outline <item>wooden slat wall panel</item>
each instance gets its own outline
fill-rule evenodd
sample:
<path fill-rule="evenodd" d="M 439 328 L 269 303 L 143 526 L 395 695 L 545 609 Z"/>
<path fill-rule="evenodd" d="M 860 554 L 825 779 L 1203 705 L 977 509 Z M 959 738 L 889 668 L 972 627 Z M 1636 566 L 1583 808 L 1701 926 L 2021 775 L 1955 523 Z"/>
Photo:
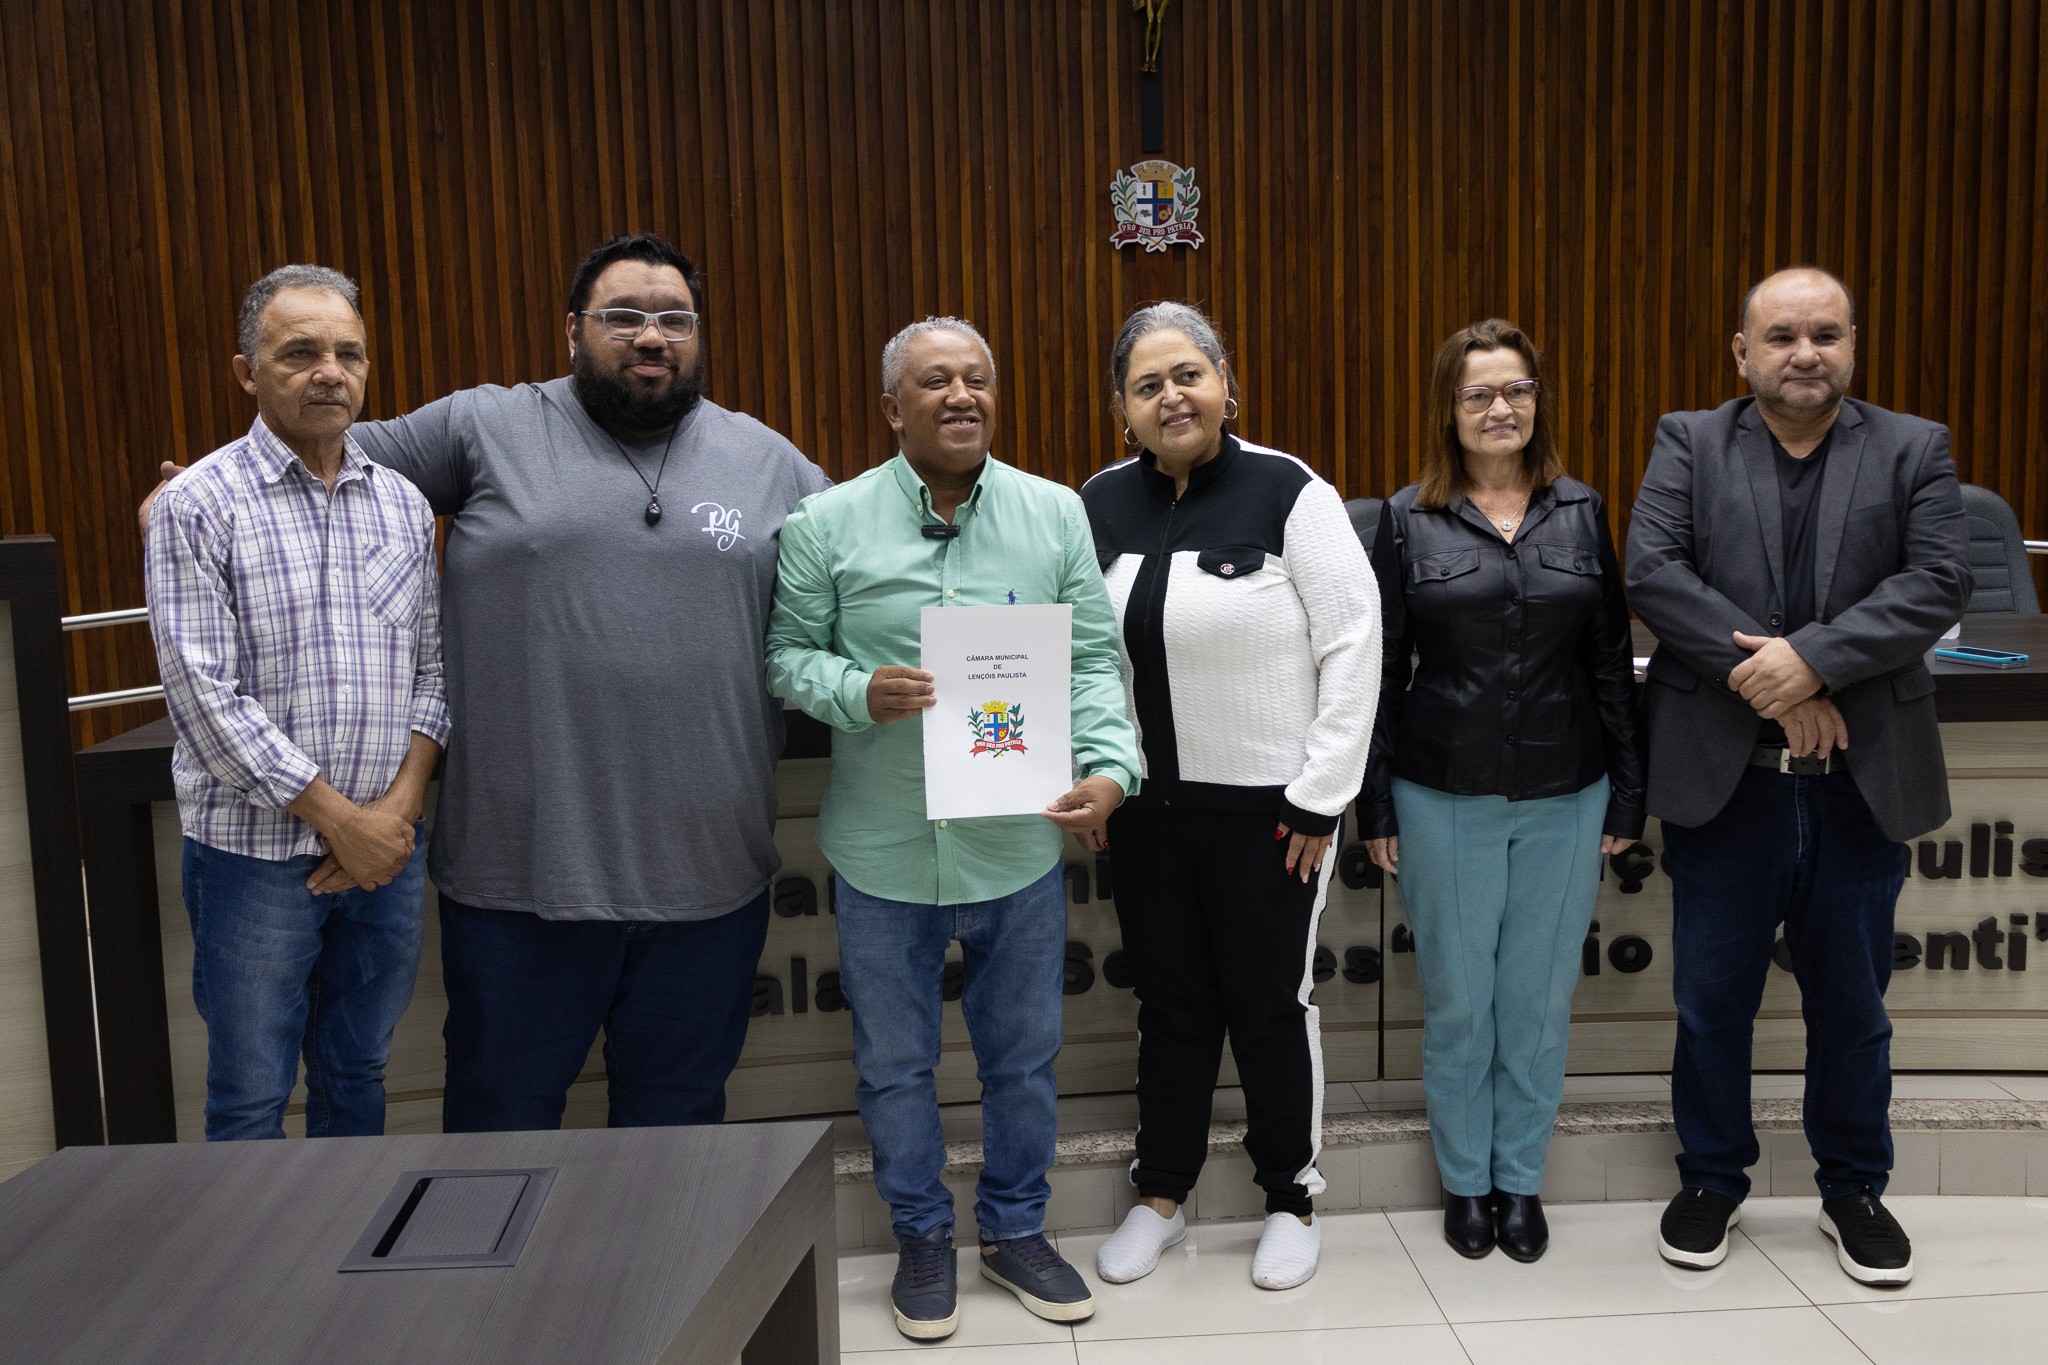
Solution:
<path fill-rule="evenodd" d="M 1518 319 L 1553 355 L 1564 454 L 1624 524 L 1657 414 L 1738 392 L 1725 344 L 1740 291 L 1767 268 L 1807 259 L 1840 268 L 1860 294 L 1860 396 L 1949 423 L 1964 476 L 2002 491 L 2034 535 L 2048 536 L 2038 407 L 2048 363 L 2048 23 L 2040 0 L 1188 0 L 1170 7 L 1164 49 L 1169 158 L 1200 168 L 1205 248 L 1162 255 L 1109 252 L 1108 179 L 1136 159 L 1139 23 L 1124 0 L 501 0 L 312 0 L 281 7 L 250 0 L 15 0 L 0 33 L 0 532 L 59 536 L 74 611 L 137 605 L 142 587 L 130 513 L 162 456 L 192 460 L 244 428 L 250 408 L 227 372 L 239 291 L 284 260 L 319 259 L 361 278 L 373 343 L 372 416 L 402 411 L 462 385 L 549 377 L 563 368 L 562 291 L 579 251 L 615 230 L 661 229 L 706 263 L 712 394 L 771 423 L 842 478 L 889 451 L 875 401 L 877 352 L 894 327 L 930 311 L 973 316 L 997 345 L 1006 398 L 1003 454 L 1071 484 L 1119 454 L 1102 380 L 1113 326 L 1134 302 L 1179 295 L 1208 305 L 1238 352 L 1246 434 L 1304 455 L 1350 494 L 1386 493 L 1414 476 L 1427 360 L 1442 335 L 1487 313 Z M 145 631 L 126 628 L 72 637 L 74 688 L 98 691 L 154 679 Z M 135 707 L 80 720 L 81 743 L 126 729 L 151 712 Z"/>

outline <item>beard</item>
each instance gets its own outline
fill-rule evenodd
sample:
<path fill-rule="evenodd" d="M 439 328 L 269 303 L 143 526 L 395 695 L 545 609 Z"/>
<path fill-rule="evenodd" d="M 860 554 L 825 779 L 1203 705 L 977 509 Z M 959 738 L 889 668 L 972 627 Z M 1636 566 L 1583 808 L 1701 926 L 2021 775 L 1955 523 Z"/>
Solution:
<path fill-rule="evenodd" d="M 1853 377 L 1853 368 L 1839 377 L 1827 372 L 1802 378 L 1820 379 L 1826 387 L 1818 392 L 1808 386 L 1789 388 L 1787 379 L 1762 375 L 1745 365 L 1744 374 L 1754 396 L 1761 402 L 1775 408 L 1797 411 L 1823 411 L 1841 402 Z"/>
<path fill-rule="evenodd" d="M 572 384 L 576 395 L 590 417 L 608 431 L 630 435 L 663 432 L 675 426 L 695 408 L 703 396 L 706 356 L 701 349 L 689 372 L 676 371 L 665 389 L 649 390 L 631 383 L 619 372 L 602 365 L 589 347 L 579 347 L 572 361 Z"/>

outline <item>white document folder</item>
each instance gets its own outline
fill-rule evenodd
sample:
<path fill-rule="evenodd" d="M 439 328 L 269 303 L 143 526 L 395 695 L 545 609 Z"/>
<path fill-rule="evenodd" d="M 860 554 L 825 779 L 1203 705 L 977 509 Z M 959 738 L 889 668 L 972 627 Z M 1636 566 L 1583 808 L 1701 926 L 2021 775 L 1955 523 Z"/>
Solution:
<path fill-rule="evenodd" d="M 921 615 L 921 667 L 934 674 L 936 705 L 923 714 L 926 813 L 929 820 L 1035 814 L 1072 787 L 1071 726 L 1071 605 L 1054 604 L 923 608 Z"/>

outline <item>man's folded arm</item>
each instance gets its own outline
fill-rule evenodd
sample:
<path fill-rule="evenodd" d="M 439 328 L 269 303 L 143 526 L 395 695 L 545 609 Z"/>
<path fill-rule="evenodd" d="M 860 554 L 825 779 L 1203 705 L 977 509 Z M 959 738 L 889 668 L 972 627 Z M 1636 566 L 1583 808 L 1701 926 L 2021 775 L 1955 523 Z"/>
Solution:
<path fill-rule="evenodd" d="M 1735 631 L 1760 636 L 1769 633 L 1722 593 L 1708 586 L 1699 575 L 1694 545 L 1693 454 L 1684 424 L 1675 413 L 1660 419 L 1653 451 L 1634 506 L 1628 538 L 1626 585 L 1628 602 L 1656 637 L 1660 648 L 1668 648 L 1692 673 L 1725 687 L 1728 673 L 1751 655 L 1732 640 Z"/>
<path fill-rule="evenodd" d="M 1923 445 L 1909 496 L 1902 549 L 1903 566 L 1855 604 L 1827 623 L 1815 622 L 1792 633 L 1787 640 L 1832 691 L 1907 667 L 1927 652 L 1964 613 L 1974 584 L 1967 558 L 1967 531 L 1946 428 L 1937 428 Z"/>
<path fill-rule="evenodd" d="M 239 691 L 237 629 L 226 578 L 225 533 L 175 487 L 157 501 L 145 545 L 146 598 L 167 701 L 175 727 L 213 777 L 257 807 L 283 810 L 319 775 L 319 767 L 277 727 L 259 703 Z"/>

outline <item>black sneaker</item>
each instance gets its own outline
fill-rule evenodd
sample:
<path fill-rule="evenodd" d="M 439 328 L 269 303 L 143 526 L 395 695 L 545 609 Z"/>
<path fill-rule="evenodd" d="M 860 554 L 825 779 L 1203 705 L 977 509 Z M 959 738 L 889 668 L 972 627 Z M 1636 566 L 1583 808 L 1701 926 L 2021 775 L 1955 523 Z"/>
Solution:
<path fill-rule="evenodd" d="M 949 1228 L 939 1228 L 917 1240 L 898 1239 L 899 1261 L 891 1292 L 897 1329 L 905 1336 L 917 1340 L 940 1340 L 954 1333 L 958 1323 L 956 1254 Z"/>
<path fill-rule="evenodd" d="M 1839 1264 L 1852 1279 L 1865 1284 L 1883 1286 L 1905 1285 L 1913 1274 L 1911 1242 L 1901 1226 L 1873 1192 L 1866 1188 L 1852 1195 L 1823 1200 L 1819 1229 L 1836 1243 Z"/>
<path fill-rule="evenodd" d="M 1074 1322 L 1088 1319 L 1094 1311 L 1093 1299 L 1079 1273 L 1059 1255 L 1042 1233 L 994 1242 L 981 1248 L 981 1273 L 984 1278 L 1012 1291 L 1030 1312 L 1049 1321 Z"/>
<path fill-rule="evenodd" d="M 1719 1265 L 1726 1257 L 1728 1250 L 1728 1230 L 1739 1222 L 1739 1203 L 1717 1192 L 1701 1189 L 1683 1190 L 1669 1202 L 1660 1222 L 1659 1250 L 1664 1259 L 1673 1264 L 1689 1268 L 1706 1269 Z"/>

